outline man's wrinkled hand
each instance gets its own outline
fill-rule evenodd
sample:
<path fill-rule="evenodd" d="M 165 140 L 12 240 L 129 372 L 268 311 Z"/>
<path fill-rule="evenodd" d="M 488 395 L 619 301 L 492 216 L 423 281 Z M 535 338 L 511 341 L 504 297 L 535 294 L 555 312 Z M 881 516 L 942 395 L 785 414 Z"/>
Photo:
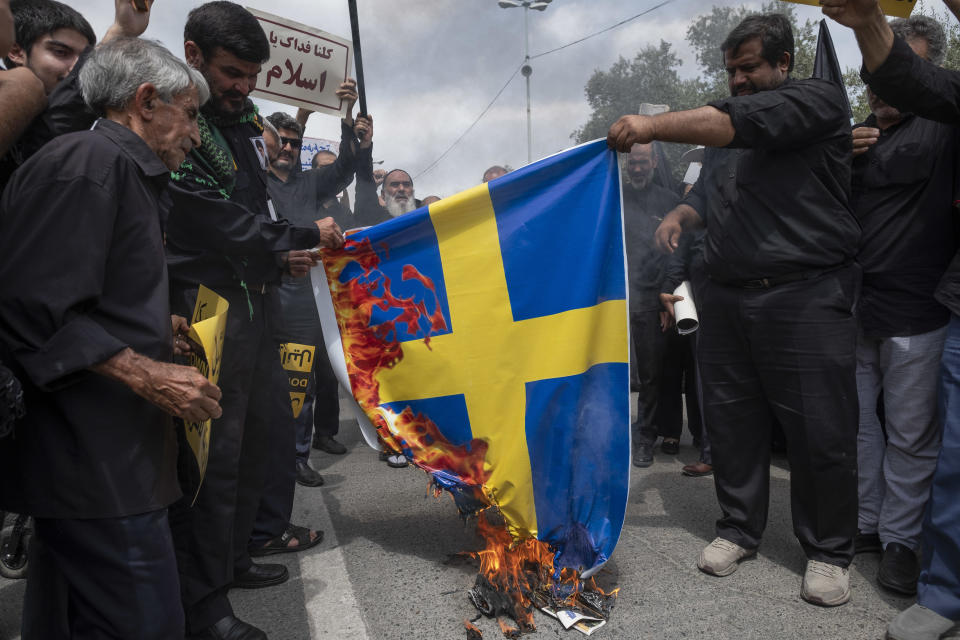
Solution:
<path fill-rule="evenodd" d="M 147 368 L 147 379 L 142 388 L 133 388 L 137 393 L 168 413 L 189 422 L 200 422 L 213 418 L 218 418 L 223 414 L 219 402 L 222 396 L 220 389 L 192 367 L 151 361 Z"/>
<path fill-rule="evenodd" d="M 344 236 L 342 231 L 332 217 L 328 217 L 315 221 L 316 226 L 320 229 L 322 238 L 318 246 L 335 249 L 341 248 L 344 244 Z"/>
<path fill-rule="evenodd" d="M 679 241 L 683 233 L 683 229 L 680 223 L 673 216 L 668 215 L 658 227 L 655 233 L 655 243 L 657 247 L 661 252 L 671 254 L 679 247 Z"/>
<path fill-rule="evenodd" d="M 852 131 L 853 156 L 858 156 L 868 151 L 871 146 L 877 143 L 880 133 L 880 129 L 869 127 L 858 127 Z"/>
<path fill-rule="evenodd" d="M 655 129 L 652 116 L 628 115 L 620 118 L 612 125 L 608 133 L 607 142 L 610 148 L 623 153 L 628 153 L 634 144 L 646 144 L 652 142 L 655 138 Z"/>
<path fill-rule="evenodd" d="M 294 277 L 303 277 L 310 273 L 311 268 L 318 263 L 319 257 L 317 253 L 309 250 L 294 250 L 287 253 L 285 261 L 287 270 L 290 275 Z"/>
<path fill-rule="evenodd" d="M 884 16 L 877 0 L 821 0 L 823 14 L 842 25 L 855 29 L 859 29 L 876 21 L 879 15 L 881 20 Z"/>

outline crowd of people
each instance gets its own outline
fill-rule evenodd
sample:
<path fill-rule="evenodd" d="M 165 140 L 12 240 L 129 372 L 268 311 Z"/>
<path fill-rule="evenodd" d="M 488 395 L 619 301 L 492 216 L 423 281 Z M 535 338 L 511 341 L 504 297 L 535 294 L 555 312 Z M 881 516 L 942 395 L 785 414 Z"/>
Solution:
<path fill-rule="evenodd" d="M 323 542 L 323 532 L 291 521 L 295 486 L 321 487 L 324 477 L 310 465 L 311 448 L 340 456 L 338 387 L 326 354 L 309 275 L 321 247 L 342 247 L 345 229 L 374 225 L 440 199 L 416 199 L 412 176 L 403 169 L 373 171 L 373 116 L 353 114 L 357 84 L 347 79 L 336 93 L 346 105 L 338 153 L 318 152 L 304 171 L 300 153 L 310 111 L 261 116 L 249 98 L 270 46 L 257 20 L 239 4 L 218 0 L 198 6 L 186 18 L 183 59 L 142 36 L 150 20 L 150 2 L 117 0 L 115 21 L 100 41 L 80 12 L 54 0 L 0 0 L 0 257 L 0 508 L 35 518 L 21 635 L 25 638 L 263 639 L 266 633 L 234 615 L 228 590 L 271 587 L 289 579 L 286 566 L 252 558 L 302 551 Z M 624 117 L 612 125 L 607 142 L 624 156 L 623 198 L 637 413 L 633 431 L 633 465 L 649 467 L 659 438 L 663 454 L 677 454 L 685 412 L 700 460 L 682 468 L 687 476 L 713 475 L 722 518 L 696 565 L 709 575 L 728 576 L 759 548 L 767 519 L 771 449 L 784 446 L 790 465 L 793 526 L 807 560 L 800 597 L 819 606 L 839 606 L 850 600 L 849 567 L 856 553 L 880 553 L 879 585 L 919 600 L 890 623 L 887 636 L 896 640 L 936 640 L 960 620 L 960 417 L 950 401 L 960 392 L 960 258 L 954 205 L 960 146 L 960 74 L 942 69 L 947 37 L 938 22 L 922 16 L 887 22 L 875 0 L 823 0 L 825 13 L 857 32 L 872 115 L 852 128 L 842 87 L 825 79 L 793 79 L 794 45 L 790 22 L 780 14 L 750 15 L 722 43 L 731 96 L 691 111 Z M 189 321 L 202 285 L 230 302 L 218 385 L 185 362 L 197 345 L 189 337 Z M 699 314 L 700 330 L 686 337 L 672 330 L 678 285 L 688 280 Z M 660 143 L 701 144 L 683 181 L 675 181 Z M 203 478 L 183 425 L 214 421 Z M 403 453 L 384 447 L 380 457 L 391 468 L 409 465 Z M 484 182 L 504 176 L 510 168 L 495 164 L 481 174 Z M 343 190 L 356 179 L 353 207 Z M 960 18 L 960 0 L 943 1 Z"/>
<path fill-rule="evenodd" d="M 849 566 L 856 553 L 881 553 L 877 582 L 886 589 L 918 600 L 888 624 L 887 637 L 897 640 L 937 640 L 960 621 L 960 456 L 960 417 L 951 401 L 958 392 L 956 349 L 960 292 L 956 212 L 957 124 L 960 119 L 960 74 L 940 68 L 948 41 L 942 25 L 924 15 L 887 22 L 876 0 L 823 0 L 825 14 L 854 29 L 862 51 L 871 116 L 852 128 L 842 86 L 826 79 L 792 79 L 794 44 L 789 21 L 779 14 L 749 16 L 731 32 L 722 46 L 731 96 L 695 110 L 649 116 L 624 116 L 610 128 L 608 143 L 628 155 L 624 207 L 631 289 L 631 324 L 637 363 L 638 419 L 634 426 L 633 465 L 649 467 L 658 435 L 665 453 L 677 440 L 658 408 L 666 363 L 684 363 L 681 352 L 664 358 L 678 282 L 690 280 L 700 319 L 687 391 L 700 402 L 687 413 L 701 449 L 700 463 L 683 468 L 690 475 L 713 473 L 720 510 L 716 536 L 696 560 L 702 572 L 728 577 L 758 549 L 767 520 L 770 454 L 779 431 L 790 463 L 793 528 L 807 559 L 800 597 L 820 606 L 838 606 L 850 601 Z M 699 177 L 680 187 L 657 173 L 659 141 L 704 145 Z M 943 0 L 959 19 L 960 1 Z"/>

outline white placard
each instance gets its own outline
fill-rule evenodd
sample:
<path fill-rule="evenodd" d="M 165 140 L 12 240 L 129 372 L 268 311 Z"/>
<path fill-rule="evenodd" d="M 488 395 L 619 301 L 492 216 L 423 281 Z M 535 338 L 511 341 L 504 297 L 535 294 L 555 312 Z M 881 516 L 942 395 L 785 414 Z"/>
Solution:
<path fill-rule="evenodd" d="M 314 155 L 321 151 L 330 151 L 339 156 L 339 149 L 340 143 L 336 141 L 319 138 L 303 137 L 300 155 L 301 169 L 306 172 L 312 168 L 312 162 Z"/>
<path fill-rule="evenodd" d="M 351 41 L 303 24 L 247 7 L 249 11 L 257 18 L 269 40 L 271 48 L 270 59 L 262 67 L 254 94 L 270 100 L 340 117 L 344 115 L 345 103 L 334 95 L 339 85 L 349 77 L 352 52 Z"/>

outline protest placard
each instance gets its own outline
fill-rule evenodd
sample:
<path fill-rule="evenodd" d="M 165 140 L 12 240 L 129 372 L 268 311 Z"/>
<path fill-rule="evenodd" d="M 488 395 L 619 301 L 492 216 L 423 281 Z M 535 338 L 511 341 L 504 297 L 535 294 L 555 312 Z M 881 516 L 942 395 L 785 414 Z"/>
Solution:
<path fill-rule="evenodd" d="M 885 15 L 892 17 L 897 17 L 904 18 L 909 17 L 916 4 L 916 0 L 880 0 L 880 5 Z M 788 2 L 817 6 L 821 5 L 820 0 L 784 0 Z"/>
<path fill-rule="evenodd" d="M 269 40 L 271 48 L 270 59 L 263 65 L 254 93 L 264 98 L 286 104 L 340 117 L 344 115 L 345 103 L 335 95 L 339 85 L 349 77 L 352 50 L 350 41 L 309 26 L 247 7 L 249 11 L 257 18 Z"/>
<path fill-rule="evenodd" d="M 300 157 L 301 167 L 303 171 L 311 170 L 313 157 L 320 151 L 329 151 L 339 156 L 339 149 L 340 143 L 335 141 L 326 139 L 309 137 L 303 137 L 301 146 Z"/>
<path fill-rule="evenodd" d="M 229 303 L 211 290 L 200 285 L 193 315 L 190 322 L 189 339 L 203 349 L 194 348 L 189 357 L 190 364 L 195 367 L 215 385 L 218 381 L 221 366 L 227 315 Z M 196 461 L 198 474 L 195 489 L 198 493 L 206 470 L 209 451 L 211 420 L 200 422 L 184 422 L 185 436 Z"/>

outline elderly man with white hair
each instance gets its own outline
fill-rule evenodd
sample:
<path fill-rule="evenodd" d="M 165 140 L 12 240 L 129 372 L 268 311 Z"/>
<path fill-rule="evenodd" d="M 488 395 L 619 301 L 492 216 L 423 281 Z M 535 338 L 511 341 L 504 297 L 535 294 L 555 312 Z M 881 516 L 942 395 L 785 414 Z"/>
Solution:
<path fill-rule="evenodd" d="M 183 637 L 184 627 L 177 568 L 166 508 L 181 496 L 176 474 L 177 445 L 171 415 L 194 422 L 221 416 L 220 390 L 193 368 L 172 364 L 172 357 L 187 322 L 170 314 L 159 197 L 171 175 L 199 139 L 196 115 L 209 94 L 204 78 L 158 44 L 138 39 L 117 39 L 94 50 L 79 76 L 85 102 L 101 117 L 91 130 L 58 137 L 15 172 L 0 204 L 0 355 L 23 382 L 27 414 L 11 437 L 0 441 L 0 507 L 36 517 L 23 619 L 23 640 L 54 638 L 170 639 Z"/>

